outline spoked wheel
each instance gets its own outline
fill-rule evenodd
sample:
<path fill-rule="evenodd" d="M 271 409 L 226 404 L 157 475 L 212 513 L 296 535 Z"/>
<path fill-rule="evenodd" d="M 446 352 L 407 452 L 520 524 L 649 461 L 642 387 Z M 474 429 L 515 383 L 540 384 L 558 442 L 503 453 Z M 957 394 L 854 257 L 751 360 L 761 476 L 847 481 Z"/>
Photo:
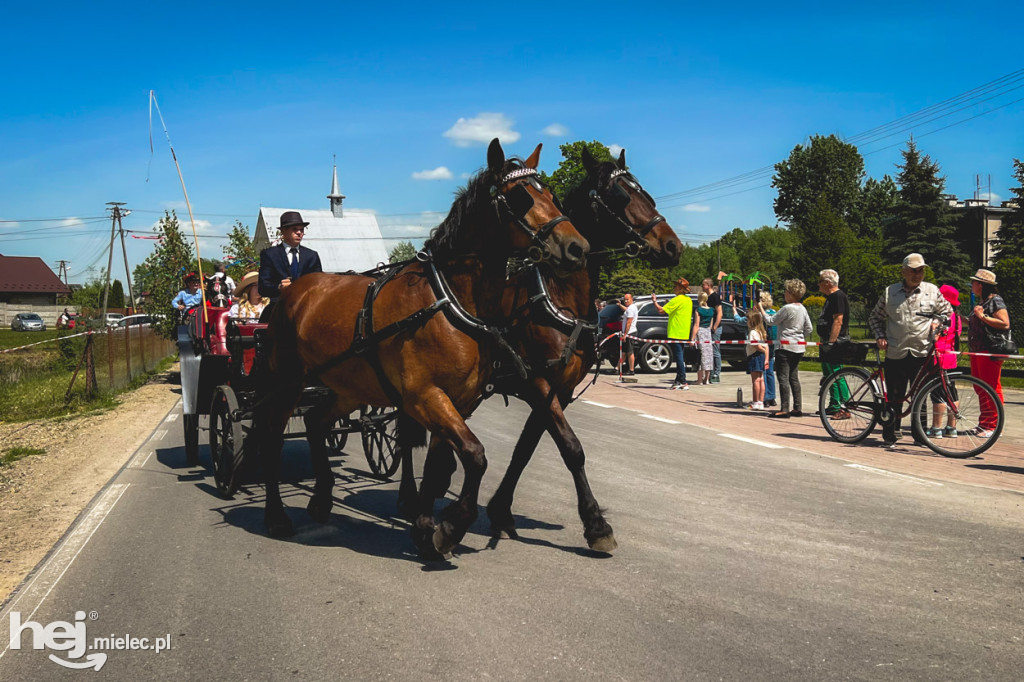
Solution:
<path fill-rule="evenodd" d="M 969 458 L 982 453 L 994 444 L 1003 429 L 1005 415 L 1003 406 L 995 392 L 989 384 L 973 376 L 955 374 L 937 378 L 923 387 L 916 397 L 911 407 L 912 423 L 916 437 L 936 453 L 949 458 Z"/>
<path fill-rule="evenodd" d="M 232 418 L 239 406 L 233 389 L 229 386 L 223 385 L 216 388 L 210 410 L 210 449 L 215 484 L 219 493 L 230 500 L 237 488 L 237 484 L 233 482 L 233 474 L 241 462 L 244 446 L 244 435 L 241 422 Z"/>
<path fill-rule="evenodd" d="M 870 381 L 870 373 L 860 367 L 845 367 L 824 380 L 819 396 L 819 415 L 826 430 L 834 440 L 849 444 L 860 442 L 868 436 L 878 421 L 882 405 L 881 399 L 876 396 Z"/>
<path fill-rule="evenodd" d="M 326 445 L 331 454 L 336 456 L 340 456 L 347 442 L 349 433 L 349 423 L 346 417 L 338 420 L 333 424 L 326 437 Z"/>
<path fill-rule="evenodd" d="M 186 461 L 189 466 L 196 466 L 199 462 L 199 456 L 198 452 L 199 446 L 199 414 L 183 414 L 184 437 Z"/>
<path fill-rule="evenodd" d="M 370 406 L 363 406 L 360 410 L 361 437 L 365 456 L 373 474 L 384 480 L 389 480 L 399 468 L 400 462 L 397 438 L 397 411 L 393 408 L 386 408 Z"/>

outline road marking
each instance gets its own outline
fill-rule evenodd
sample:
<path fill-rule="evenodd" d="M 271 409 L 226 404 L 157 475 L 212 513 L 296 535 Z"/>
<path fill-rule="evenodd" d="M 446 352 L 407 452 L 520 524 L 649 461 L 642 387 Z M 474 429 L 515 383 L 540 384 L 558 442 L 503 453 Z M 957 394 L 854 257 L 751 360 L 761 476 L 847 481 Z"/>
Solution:
<path fill-rule="evenodd" d="M 168 433 L 167 429 L 159 429 L 153 432 L 152 439 L 159 440 L 163 440 Z"/>
<path fill-rule="evenodd" d="M 615 406 L 588 400 L 583 400 L 584 403 L 598 407 L 602 408 L 609 409 L 613 408 Z"/>
<path fill-rule="evenodd" d="M 20 592 L 18 596 L 0 616 L 0 621 L 8 620 L 8 614 L 16 609 L 23 614 L 27 607 L 32 607 L 28 617 L 22 616 L 23 622 L 31 619 L 90 540 L 93 535 L 110 513 L 130 484 L 111 484 L 60 545 L 39 569 L 29 584 Z M 9 643 L 0 654 L 0 659 L 7 653 Z M 20 606 L 24 600 L 25 606 Z"/>
<path fill-rule="evenodd" d="M 132 459 L 129 465 L 129 468 L 143 468 L 154 453 L 153 449 L 146 451 L 139 451 Z"/>
<path fill-rule="evenodd" d="M 171 422 L 176 421 L 179 415 L 180 414 L 176 412 L 172 412 L 167 416 L 166 420 L 167 422 Z"/>
<path fill-rule="evenodd" d="M 777 444 L 727 433 L 720 433 L 717 435 L 724 437 L 771 449 L 784 449 L 785 446 L 782 446 Z"/>
<path fill-rule="evenodd" d="M 681 422 L 648 414 L 640 414 L 641 417 L 665 423 L 669 424 L 673 424 L 677 425 L 682 423 Z"/>
<path fill-rule="evenodd" d="M 937 482 L 919 478 L 905 474 L 901 474 L 881 469 L 854 463 L 844 464 L 844 466 L 885 476 L 899 479 L 921 485 L 940 486 L 944 484 Z"/>

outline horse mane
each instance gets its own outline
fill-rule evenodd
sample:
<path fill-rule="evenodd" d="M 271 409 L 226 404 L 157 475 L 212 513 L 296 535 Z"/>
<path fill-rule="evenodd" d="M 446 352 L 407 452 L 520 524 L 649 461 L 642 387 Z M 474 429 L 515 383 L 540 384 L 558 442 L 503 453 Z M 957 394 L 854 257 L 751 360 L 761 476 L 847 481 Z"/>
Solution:
<path fill-rule="evenodd" d="M 424 249 L 430 249 L 435 256 L 441 258 L 467 252 L 469 244 L 474 243 L 472 231 L 480 229 L 475 220 L 481 211 L 492 211 L 490 189 L 499 183 L 501 177 L 514 170 L 526 167 L 524 161 L 518 157 L 508 157 L 500 173 L 496 174 L 486 168 L 480 171 L 468 180 L 467 184 L 456 191 L 455 198 L 448 215 L 432 232 L 424 244 Z"/>

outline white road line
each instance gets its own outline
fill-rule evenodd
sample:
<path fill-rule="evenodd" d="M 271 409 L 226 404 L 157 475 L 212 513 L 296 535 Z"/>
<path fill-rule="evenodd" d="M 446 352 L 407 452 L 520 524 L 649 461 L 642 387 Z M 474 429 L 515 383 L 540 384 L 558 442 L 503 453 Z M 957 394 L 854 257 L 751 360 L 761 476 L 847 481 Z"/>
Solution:
<path fill-rule="evenodd" d="M 582 400 L 584 403 L 598 407 L 603 408 L 610 409 L 616 406 L 614 406 L 594 401 L 586 400 Z"/>
<path fill-rule="evenodd" d="M 677 425 L 682 423 L 681 422 L 648 414 L 640 414 L 641 417 L 665 423 L 669 424 L 673 424 Z"/>
<path fill-rule="evenodd" d="M 154 453 L 154 450 L 142 451 L 140 450 L 133 458 L 128 468 L 140 468 L 144 467 Z"/>
<path fill-rule="evenodd" d="M 724 437 L 771 449 L 784 449 L 785 446 L 779 445 L 777 444 L 727 433 L 720 433 L 717 435 Z"/>
<path fill-rule="evenodd" d="M 163 440 L 168 433 L 167 429 L 161 429 L 154 431 L 153 435 L 150 439 L 157 440 Z"/>
<path fill-rule="evenodd" d="M 903 480 L 920 485 L 937 486 L 941 487 L 944 484 L 937 482 L 919 478 L 912 476 L 889 471 L 864 465 L 854 463 L 844 464 L 844 466 L 889 477 Z"/>
<path fill-rule="evenodd" d="M 102 495 L 94 506 L 79 522 L 36 574 L 31 581 L 0 616 L 0 621 L 9 621 L 9 613 L 17 609 L 22 613 L 22 622 L 30 620 L 87 544 L 93 535 L 110 513 L 130 484 L 112 484 Z M 10 645 L 8 644 L 0 654 L 0 659 L 5 655 Z M 31 611 L 26 617 L 23 612 L 30 607 Z"/>
<path fill-rule="evenodd" d="M 171 422 L 176 421 L 179 415 L 180 414 L 176 412 L 172 412 L 167 416 L 166 420 L 167 422 Z"/>

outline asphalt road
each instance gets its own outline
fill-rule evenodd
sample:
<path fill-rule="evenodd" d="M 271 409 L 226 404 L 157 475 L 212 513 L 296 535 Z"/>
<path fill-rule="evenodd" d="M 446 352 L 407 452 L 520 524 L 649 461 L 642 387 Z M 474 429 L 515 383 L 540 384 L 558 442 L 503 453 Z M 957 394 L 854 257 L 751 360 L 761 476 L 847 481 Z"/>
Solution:
<path fill-rule="evenodd" d="M 172 413 L 0 613 L 0 646 L 5 646 L 12 611 L 24 622 L 79 621 L 89 644 L 97 637 L 169 638 L 170 650 L 110 650 L 100 672 L 67 669 L 48 659 L 48 654 L 78 663 L 99 651 L 33 650 L 31 628 L 0 659 L 0 680 L 105 679 L 119 680 L 546 679 L 1019 680 L 1024 666 L 1024 530 L 1021 495 L 857 468 L 838 460 L 723 437 L 713 428 L 654 420 L 622 409 L 577 403 L 569 414 L 588 451 L 590 480 L 620 543 L 615 556 L 595 556 L 585 548 L 570 477 L 547 438 L 523 478 L 515 508 L 521 540 L 490 540 L 484 511 L 451 564 L 426 565 L 415 556 L 404 522 L 392 518 L 398 486 L 368 479 L 357 437 L 337 464 L 336 508 L 328 525 L 312 524 L 304 511 L 310 473 L 303 442 L 286 445 L 287 501 L 299 532 L 291 541 L 269 539 L 262 530 L 262 490 L 255 485 L 229 502 L 217 497 L 206 472 L 185 466 L 179 414 Z M 483 504 L 497 484 L 526 413 L 521 403 L 507 408 L 494 398 L 469 422 L 489 448 Z"/>

